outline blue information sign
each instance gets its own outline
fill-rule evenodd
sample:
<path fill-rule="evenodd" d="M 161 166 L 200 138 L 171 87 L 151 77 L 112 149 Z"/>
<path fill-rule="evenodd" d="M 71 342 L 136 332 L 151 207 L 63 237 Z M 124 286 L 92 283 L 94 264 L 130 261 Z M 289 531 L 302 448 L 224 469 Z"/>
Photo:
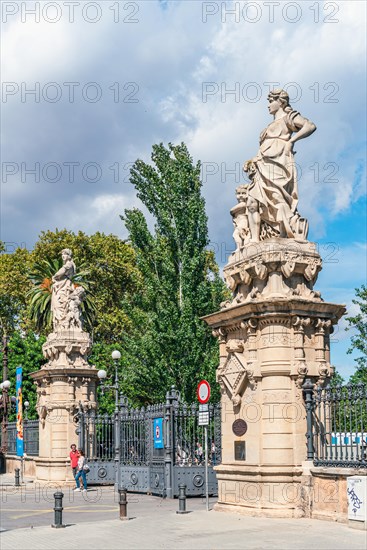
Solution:
<path fill-rule="evenodd" d="M 155 418 L 153 422 L 154 444 L 154 448 L 160 449 L 164 449 L 163 430 L 163 418 Z"/>

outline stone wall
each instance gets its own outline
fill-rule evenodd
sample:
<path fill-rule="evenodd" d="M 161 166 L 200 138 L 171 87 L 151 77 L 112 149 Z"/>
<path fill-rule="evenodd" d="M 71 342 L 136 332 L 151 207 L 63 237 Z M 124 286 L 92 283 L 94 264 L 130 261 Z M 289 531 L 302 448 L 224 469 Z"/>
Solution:
<path fill-rule="evenodd" d="M 353 527 L 364 528 L 363 522 L 349 521 L 348 516 L 347 478 L 351 476 L 367 476 L 367 469 L 319 467 L 309 467 L 305 462 L 304 473 L 301 480 L 303 507 L 305 513 L 305 517 L 316 519 L 339 522 L 348 524 Z"/>
<path fill-rule="evenodd" d="M 36 476 L 36 466 L 35 457 L 26 457 L 24 460 L 24 477 L 35 478 Z M 11 455 L 6 455 L 6 474 L 13 474 L 16 468 L 21 468 L 21 460 L 15 456 Z"/>

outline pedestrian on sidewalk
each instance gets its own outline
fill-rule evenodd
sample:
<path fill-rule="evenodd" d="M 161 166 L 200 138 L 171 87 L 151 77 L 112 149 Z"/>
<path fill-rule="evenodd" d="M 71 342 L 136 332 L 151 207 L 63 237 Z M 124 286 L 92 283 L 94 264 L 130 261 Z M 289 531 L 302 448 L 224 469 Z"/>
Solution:
<path fill-rule="evenodd" d="M 83 487 L 83 492 L 86 492 L 87 490 L 86 467 L 87 469 L 85 456 L 83 450 L 79 450 L 79 455 L 77 467 L 78 469 L 75 478 L 76 483 L 76 487 L 73 491 L 79 492 L 81 491 L 80 486 L 80 477 L 82 477 L 83 484 L 84 488 Z M 88 470 L 89 472 L 89 467 Z"/>
<path fill-rule="evenodd" d="M 75 478 L 78 468 L 78 460 L 80 455 L 77 449 L 76 443 L 71 445 L 71 450 L 69 454 L 70 459 L 71 463 L 71 467 L 73 472 L 73 476 L 75 480 Z"/>
<path fill-rule="evenodd" d="M 201 443 L 197 440 L 196 443 L 196 448 L 195 452 L 197 464 L 200 465 L 202 464 L 203 460 L 203 448 Z"/>

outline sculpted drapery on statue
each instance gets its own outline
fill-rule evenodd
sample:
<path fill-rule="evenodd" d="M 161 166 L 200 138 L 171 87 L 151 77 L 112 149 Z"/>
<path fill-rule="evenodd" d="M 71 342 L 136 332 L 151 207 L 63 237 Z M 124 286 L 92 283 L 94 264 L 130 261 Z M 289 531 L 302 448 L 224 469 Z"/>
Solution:
<path fill-rule="evenodd" d="M 76 267 L 72 259 L 72 253 L 70 249 L 64 249 L 61 254 L 63 261 L 63 265 L 52 278 L 52 288 L 51 307 L 54 331 L 61 329 L 77 328 L 82 329 L 81 313 L 80 308 L 81 303 L 85 295 L 83 287 L 75 287 L 72 280 L 76 272 Z"/>
<path fill-rule="evenodd" d="M 310 121 L 302 116 L 289 105 L 289 95 L 283 90 L 276 89 L 268 94 L 269 105 L 268 110 L 275 118 L 260 135 L 260 147 L 256 156 L 244 164 L 244 169 L 252 182 L 246 186 L 246 203 L 248 223 L 248 241 L 257 242 L 273 236 L 307 239 L 307 221 L 300 216 L 297 210 L 298 196 L 297 176 L 294 158 L 293 146 L 295 142 L 310 135 L 316 130 L 316 126 Z"/>

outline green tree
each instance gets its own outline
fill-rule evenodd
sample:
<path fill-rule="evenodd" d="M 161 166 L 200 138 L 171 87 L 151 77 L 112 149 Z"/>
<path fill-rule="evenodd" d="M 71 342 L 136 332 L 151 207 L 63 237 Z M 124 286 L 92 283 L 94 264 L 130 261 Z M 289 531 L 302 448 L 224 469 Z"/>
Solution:
<path fill-rule="evenodd" d="M 39 370 L 44 362 L 42 351 L 42 345 L 45 341 L 45 337 L 39 337 L 32 333 L 27 334 L 22 334 L 17 330 L 12 336 L 9 343 L 9 378 L 12 383 L 9 393 L 15 397 L 15 373 L 18 366 L 23 366 L 23 380 L 22 384 L 23 402 L 28 401 L 30 404 L 29 409 L 27 414 L 29 419 L 34 419 L 38 418 L 36 408 L 37 395 L 35 385 L 29 374 Z M 12 407 L 9 417 L 11 421 L 16 419 L 15 411 L 15 407 Z"/>
<path fill-rule="evenodd" d="M 87 327 L 91 330 L 94 340 L 108 343 L 119 342 L 121 335 L 129 326 L 129 319 L 128 314 L 122 307 L 126 295 L 135 291 L 140 275 L 135 263 L 135 254 L 131 247 L 118 237 L 97 232 L 96 234 L 89 236 L 80 231 L 76 234 L 65 229 L 60 231 L 59 230 L 42 232 L 32 254 L 34 264 L 41 263 L 47 258 L 56 260 L 60 258 L 61 250 L 69 247 L 73 252 L 73 257 L 77 270 L 81 269 L 88 272 L 88 282 L 92 285 L 95 314 L 93 327 Z"/>
<path fill-rule="evenodd" d="M 360 311 L 355 316 L 347 317 L 348 325 L 347 330 L 354 330 L 354 333 L 351 338 L 351 346 L 348 351 L 349 354 L 356 350 L 360 355 L 355 360 L 357 364 L 356 371 L 350 378 L 350 382 L 355 383 L 362 382 L 367 384 L 367 289 L 365 285 L 360 286 L 362 287 L 356 289 L 356 299 L 353 300 L 353 303 L 358 306 Z"/>
<path fill-rule="evenodd" d="M 174 383 L 186 401 L 194 400 L 197 383 L 204 377 L 212 384 L 215 399 L 220 396 L 215 381 L 215 372 L 218 362 L 218 347 L 208 327 L 199 318 L 216 310 L 226 295 L 213 254 L 207 249 L 209 242 L 204 200 L 201 194 L 200 163 L 194 164 L 185 145 L 153 145 L 152 165 L 138 159 L 132 167 L 130 180 L 137 190 L 137 195 L 155 220 L 154 235 L 149 231 L 147 220 L 139 209 L 126 210 L 123 219 L 129 232 L 129 240 L 136 254 L 137 264 L 142 274 L 139 290 L 130 302 L 131 332 L 124 339 L 124 348 L 128 357 L 127 383 L 134 389 L 136 397 L 142 402 L 162 400 L 167 389 Z"/>
<path fill-rule="evenodd" d="M 32 252 L 22 249 L 17 249 L 11 254 L 0 254 L 0 321 L 1 335 L 6 334 L 8 343 L 10 336 L 9 357 L 17 357 L 8 376 L 7 371 L 5 377 L 10 379 L 13 385 L 15 378 L 15 366 L 21 364 L 24 368 L 24 384 L 28 377 L 28 367 L 24 367 L 23 361 L 27 361 L 37 347 L 38 355 L 31 370 L 36 371 L 45 361 L 42 356 L 42 344 L 50 330 L 46 315 L 45 323 L 38 324 L 31 320 L 32 300 L 34 293 L 30 292 L 32 285 L 29 275 L 33 272 L 33 279 L 38 283 L 38 291 L 43 283 L 45 312 L 50 298 L 51 277 L 61 264 L 61 249 L 70 248 L 73 252 L 77 270 L 84 269 L 88 271 L 88 280 L 93 282 L 93 299 L 95 314 L 92 327 L 88 326 L 94 341 L 97 345 L 95 354 L 94 349 L 90 360 L 98 368 L 105 368 L 111 361 L 109 352 L 121 342 L 121 334 L 130 328 L 129 314 L 123 307 L 126 301 L 126 295 L 135 291 L 139 282 L 140 274 L 136 266 L 133 248 L 116 236 L 99 233 L 89 236 L 82 232 L 76 234 L 65 229 L 60 231 L 47 231 L 42 233 Z M 26 397 L 31 403 L 35 402 L 36 388 L 30 378 Z M 8 346 L 3 347 L 0 355 L 4 364 L 8 364 Z M 33 398 L 29 397 L 33 391 Z M 13 349 L 16 341 L 16 350 Z"/>
<path fill-rule="evenodd" d="M 12 254 L 6 254 L 4 245 L 0 241 L 0 325 L 2 368 L 2 377 L 4 380 L 8 378 L 8 344 L 11 336 L 21 324 L 26 308 L 26 294 L 30 287 L 27 274 L 29 263 L 29 252 L 23 248 L 19 248 Z"/>

